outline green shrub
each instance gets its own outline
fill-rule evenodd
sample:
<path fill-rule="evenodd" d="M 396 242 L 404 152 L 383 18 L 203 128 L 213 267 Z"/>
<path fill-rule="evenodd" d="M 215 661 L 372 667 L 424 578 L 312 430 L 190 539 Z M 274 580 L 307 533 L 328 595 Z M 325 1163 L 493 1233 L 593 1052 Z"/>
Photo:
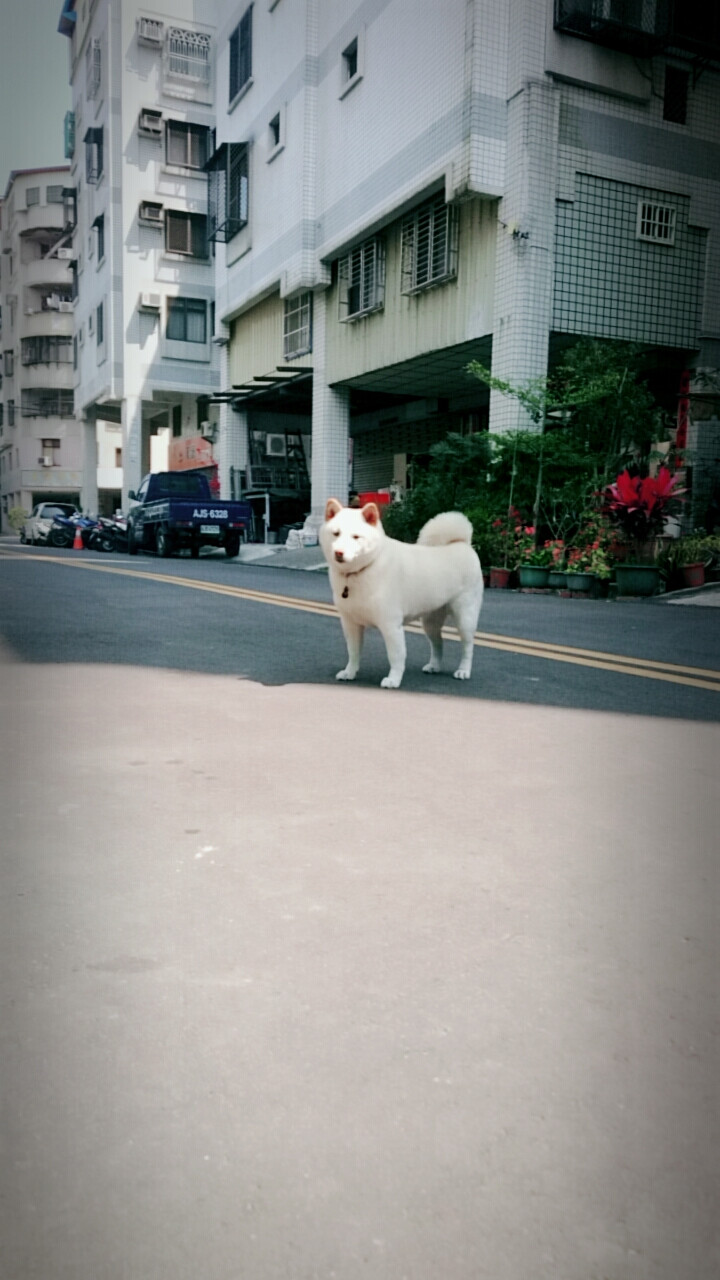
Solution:
<path fill-rule="evenodd" d="M 16 506 L 9 509 L 7 516 L 8 521 L 12 529 L 18 532 L 21 528 L 28 517 L 28 513 L 22 507 Z"/>

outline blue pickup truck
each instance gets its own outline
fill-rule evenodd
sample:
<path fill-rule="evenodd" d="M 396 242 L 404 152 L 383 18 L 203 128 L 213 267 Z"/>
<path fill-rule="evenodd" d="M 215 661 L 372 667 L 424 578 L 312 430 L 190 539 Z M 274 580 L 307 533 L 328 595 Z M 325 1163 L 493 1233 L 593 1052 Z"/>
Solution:
<path fill-rule="evenodd" d="M 212 495 L 207 476 L 198 472 L 177 471 L 152 473 L 145 476 L 137 492 L 131 491 L 128 496 L 132 503 L 127 516 L 127 550 L 132 555 L 144 549 L 154 549 L 157 555 L 167 557 L 182 549 L 189 549 L 192 557 L 197 557 L 202 546 L 223 547 L 228 558 L 238 556 L 241 541 L 246 541 L 252 527 L 252 509 L 248 503 L 240 501 L 222 501 Z"/>

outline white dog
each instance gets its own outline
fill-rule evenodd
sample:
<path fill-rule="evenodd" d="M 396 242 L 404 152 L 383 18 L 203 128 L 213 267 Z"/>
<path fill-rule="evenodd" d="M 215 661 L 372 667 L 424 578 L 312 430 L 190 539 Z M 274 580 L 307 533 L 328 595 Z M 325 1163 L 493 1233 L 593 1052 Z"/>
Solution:
<path fill-rule="evenodd" d="M 446 512 L 429 521 L 420 532 L 417 544 L 406 544 L 385 535 L 377 505 L 371 502 L 360 509 L 345 508 L 334 498 L 326 504 L 325 521 L 318 536 L 328 565 L 334 601 L 339 612 L 348 650 L 348 663 L 335 677 L 340 680 L 353 680 L 358 672 L 364 628 L 375 625 L 384 637 L 391 671 L 381 682 L 383 688 L 397 688 L 401 684 L 406 662 L 404 624 L 419 617 L 431 646 L 431 659 L 422 669 L 429 673 L 440 672 L 442 652 L 442 628 L 448 614 L 456 626 L 462 642 L 461 661 L 454 675 L 458 680 L 471 677 L 475 631 L 483 597 L 483 580 L 479 558 L 471 545 L 472 525 L 460 512 Z"/>

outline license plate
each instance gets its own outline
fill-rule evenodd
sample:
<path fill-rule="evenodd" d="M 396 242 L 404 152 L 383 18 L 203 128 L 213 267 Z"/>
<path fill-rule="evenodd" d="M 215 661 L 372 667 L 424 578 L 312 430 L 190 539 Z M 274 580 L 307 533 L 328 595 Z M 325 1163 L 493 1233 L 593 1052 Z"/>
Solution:
<path fill-rule="evenodd" d="M 220 534 L 220 526 L 216 524 L 201 524 L 200 528 L 200 532 L 206 534 Z"/>

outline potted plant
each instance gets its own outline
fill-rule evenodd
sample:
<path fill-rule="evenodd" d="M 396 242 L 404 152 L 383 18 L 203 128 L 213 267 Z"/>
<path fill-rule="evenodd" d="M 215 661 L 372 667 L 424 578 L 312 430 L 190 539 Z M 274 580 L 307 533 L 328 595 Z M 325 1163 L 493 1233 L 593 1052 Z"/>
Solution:
<path fill-rule="evenodd" d="M 671 588 L 703 586 L 705 581 L 706 571 L 712 563 L 715 543 L 720 543 L 720 539 L 707 535 L 702 530 L 689 535 L 684 535 L 670 542 L 663 550 L 658 558 L 661 569 L 664 573 Z"/>
<path fill-rule="evenodd" d="M 619 596 L 655 594 L 659 586 L 660 570 L 655 561 L 655 540 L 662 534 L 666 522 L 678 509 L 678 498 L 683 491 L 677 488 L 677 477 L 673 477 L 666 466 L 660 466 L 656 475 L 639 476 L 626 469 L 606 488 L 604 496 L 604 509 L 608 516 L 623 532 L 633 548 L 634 560 L 616 565 L 615 572 Z"/>
<path fill-rule="evenodd" d="M 540 548 L 524 548 L 518 567 L 520 587 L 543 588 L 547 586 L 552 562 L 552 553 L 548 547 L 544 546 Z"/>
<path fill-rule="evenodd" d="M 566 551 L 564 539 L 556 538 L 545 542 L 544 546 L 549 552 L 551 556 L 548 580 L 548 586 L 553 589 L 562 589 L 566 587 L 565 558 Z"/>
<path fill-rule="evenodd" d="M 590 566 L 590 550 L 586 547 L 571 547 L 568 553 L 565 569 L 566 585 L 569 590 L 576 591 L 588 592 L 592 589 L 594 582 L 594 575 Z"/>

